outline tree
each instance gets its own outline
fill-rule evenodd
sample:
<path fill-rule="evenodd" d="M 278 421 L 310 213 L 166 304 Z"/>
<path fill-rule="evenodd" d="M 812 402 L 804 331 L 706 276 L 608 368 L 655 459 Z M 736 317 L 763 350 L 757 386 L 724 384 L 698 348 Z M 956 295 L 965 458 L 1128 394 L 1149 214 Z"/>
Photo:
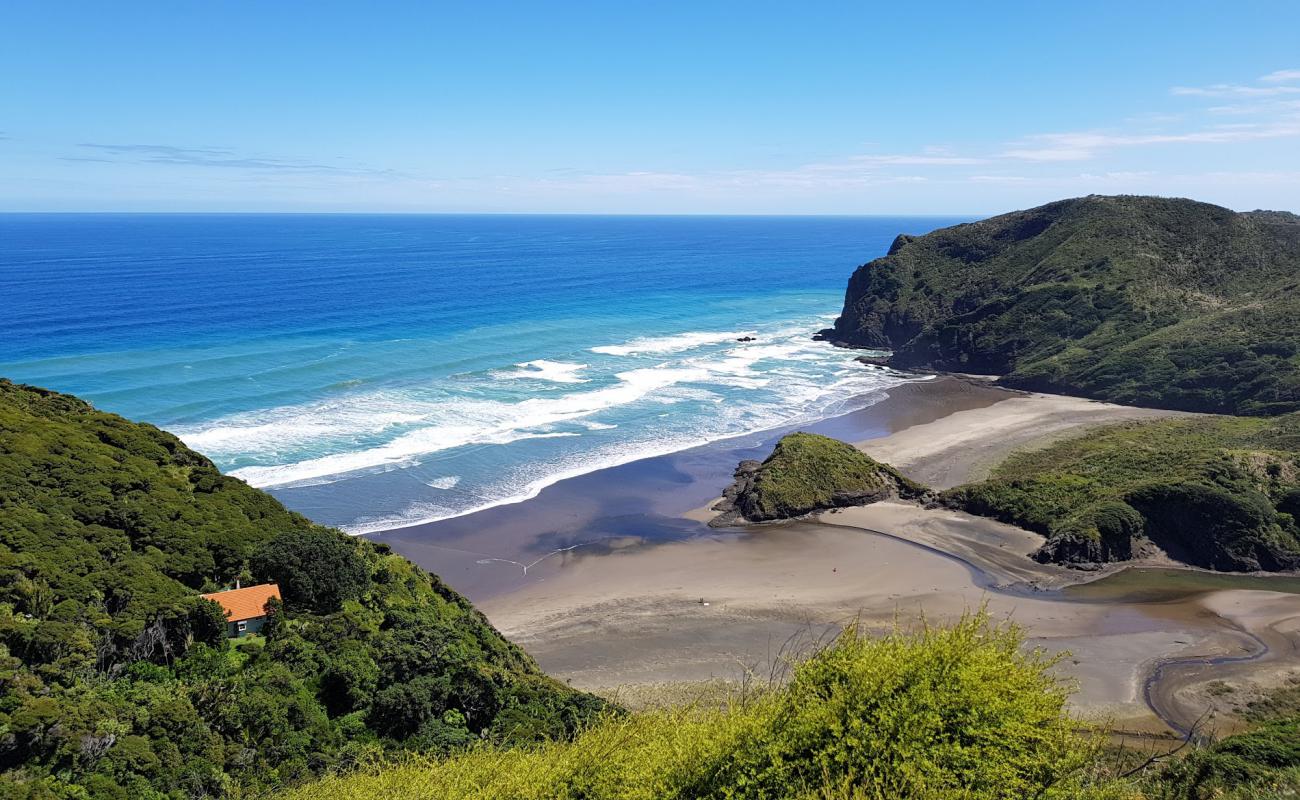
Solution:
<path fill-rule="evenodd" d="M 369 568 L 356 543 L 345 535 L 322 530 L 291 530 L 280 534 L 257 549 L 250 560 L 252 572 L 260 579 L 278 584 L 285 602 L 290 608 L 305 609 L 320 614 L 336 612 L 345 600 L 359 598 L 369 584 Z"/>
<path fill-rule="evenodd" d="M 224 610 L 219 603 L 205 598 L 198 598 L 189 615 L 190 628 L 195 642 L 219 648 L 225 645 L 227 633 L 227 621 Z"/>

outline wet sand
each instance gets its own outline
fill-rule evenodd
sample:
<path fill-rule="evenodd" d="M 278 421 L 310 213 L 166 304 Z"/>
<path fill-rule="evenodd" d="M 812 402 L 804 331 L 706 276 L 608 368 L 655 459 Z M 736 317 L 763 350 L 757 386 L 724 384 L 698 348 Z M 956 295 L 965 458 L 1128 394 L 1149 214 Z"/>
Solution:
<path fill-rule="evenodd" d="M 895 502 L 825 514 L 818 519 L 728 531 L 709 530 L 698 511 L 725 487 L 738 460 L 766 456 L 782 429 L 558 482 L 531 501 L 377 536 L 470 596 L 502 632 L 529 651 L 549 673 L 580 687 L 623 696 L 684 696 L 720 681 L 765 680 L 780 672 L 784 657 L 805 651 L 855 620 L 870 628 L 946 621 L 985 605 L 993 616 L 1022 625 L 1031 644 L 1069 655 L 1057 669 L 1080 687 L 1072 702 L 1080 713 L 1137 733 L 1166 733 L 1186 726 L 1213 698 L 1224 725 L 1231 725 L 1232 707 L 1205 688 L 1211 680 L 1229 680 L 1243 694 L 1299 665 L 1300 595 L 1186 585 L 1152 598 L 1111 597 L 1107 581 L 1061 590 L 1099 575 L 1036 563 L 1027 557 L 1042 537 L 992 521 Z M 943 488 L 977 478 L 1012 450 L 1040 445 L 1093 424 L 1171 414 L 1068 398 L 1010 392 L 946 376 L 899 387 L 874 406 L 804 428 L 852 442 L 918 480 Z"/>
<path fill-rule="evenodd" d="M 371 535 L 421 566 L 432 571 L 475 602 L 557 575 L 579 552 L 595 555 L 630 539 L 643 542 L 677 541 L 710 533 L 702 523 L 683 515 L 716 497 L 729 482 L 738 461 L 765 457 L 780 436 L 796 428 L 791 427 L 723 440 L 705 446 L 598 471 L 556 483 L 528 501 L 492 508 L 466 516 Z M 1015 393 L 951 377 L 921 379 L 888 389 L 877 402 L 861 410 L 798 427 L 849 441 L 874 439 L 944 418 L 952 413 L 988 407 L 1020 396 Z"/>
<path fill-rule="evenodd" d="M 1272 651 L 1280 663 L 1300 667 L 1292 651 L 1300 633 L 1300 595 L 1256 591 L 1195 592 L 1156 602 L 1097 601 L 1050 592 L 994 588 L 1030 576 L 1043 585 L 1090 576 L 1029 561 L 1008 570 L 1007 552 L 970 531 L 970 523 L 947 512 L 915 511 L 936 516 L 918 524 L 933 535 L 948 530 L 997 550 L 974 548 L 958 557 L 934 548 L 840 523 L 798 522 L 683 542 L 636 545 L 600 556 L 576 558 L 561 575 L 481 604 L 482 609 L 507 636 L 530 652 L 549 673 L 583 688 L 609 693 L 625 687 L 670 686 L 716 680 L 765 679 L 780 668 L 781 656 L 797 653 L 854 621 L 874 630 L 925 619 L 940 624 L 983 606 L 997 619 L 1009 619 L 1022 626 L 1031 645 L 1070 654 L 1059 667 L 1063 676 L 1079 682 L 1073 705 L 1084 715 L 1135 733 L 1164 733 L 1168 728 L 1147 708 L 1146 679 L 1160 662 L 1239 654 L 1252 646 L 1251 634 L 1277 629 Z M 1157 709 L 1178 728 L 1206 707 L 1194 687 L 1217 677 L 1193 668 L 1188 676 L 1171 669 L 1161 678 Z M 1227 615 L 1222 604 L 1238 596 L 1255 610 L 1248 620 Z M 1242 677 L 1253 680 L 1260 663 L 1239 665 Z M 1253 598 L 1267 596 L 1271 604 L 1254 606 Z"/>

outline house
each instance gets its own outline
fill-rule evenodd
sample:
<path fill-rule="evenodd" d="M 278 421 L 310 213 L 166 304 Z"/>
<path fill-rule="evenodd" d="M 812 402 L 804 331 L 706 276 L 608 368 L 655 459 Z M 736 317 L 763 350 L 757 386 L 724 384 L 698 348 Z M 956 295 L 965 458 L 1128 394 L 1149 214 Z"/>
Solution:
<path fill-rule="evenodd" d="M 257 633 L 262 628 L 267 616 L 266 605 L 272 599 L 281 600 L 280 590 L 277 584 L 264 584 L 224 591 L 200 595 L 204 598 L 218 603 L 223 609 L 228 622 L 227 631 L 228 638 L 238 638 L 250 633 Z"/>

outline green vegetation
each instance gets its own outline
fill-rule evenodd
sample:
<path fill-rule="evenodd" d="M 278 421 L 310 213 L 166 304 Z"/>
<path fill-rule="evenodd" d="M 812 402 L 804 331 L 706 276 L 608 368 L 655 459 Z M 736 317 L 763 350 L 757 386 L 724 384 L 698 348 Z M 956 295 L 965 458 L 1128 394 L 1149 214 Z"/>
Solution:
<path fill-rule="evenodd" d="M 345 601 L 359 599 L 367 588 L 370 577 L 367 565 L 357 548 L 349 541 L 340 537 L 322 536 L 317 532 L 308 530 L 289 530 L 280 533 L 260 546 L 252 555 L 249 565 L 252 571 L 279 585 L 284 600 L 290 608 L 325 614 L 338 611 Z"/>
<path fill-rule="evenodd" d="M 602 718 L 571 741 L 505 748 L 482 741 L 449 756 L 415 756 L 373 762 L 285 793 L 281 800 L 669 800 L 768 798 L 796 800 L 969 800 L 1025 798 L 1085 800 L 1279 800 L 1300 794 L 1300 719 L 1288 701 L 1268 704 L 1282 713 L 1256 718 L 1256 728 L 1220 741 L 1206 740 L 1129 775 L 1149 754 L 1140 750 L 1119 759 L 1087 725 L 1068 716 L 1064 703 L 1068 688 L 1053 677 L 1053 661 L 1028 651 L 1015 627 L 995 626 L 981 613 L 948 628 L 862 639 L 853 629 L 795 668 L 791 682 L 721 705 L 693 705 Z"/>
<path fill-rule="evenodd" d="M 1205 417 L 1114 425 L 1096 429 L 1042 449 L 1018 452 L 995 469 L 988 480 L 951 489 L 939 497 L 944 504 L 1042 533 L 1049 539 L 1036 556 L 1045 561 L 1100 562 L 1130 559 L 1149 541 L 1180 561 L 1212 569 L 1245 571 L 1300 569 L 1300 530 L 1296 515 L 1300 486 L 1300 413 L 1268 419 Z"/>
<path fill-rule="evenodd" d="M 1300 716 L 1263 723 L 1255 729 L 1204 747 L 1177 761 L 1151 781 L 1150 797 L 1155 800 L 1268 800 L 1300 796 Z"/>
<path fill-rule="evenodd" d="M 172 798 L 240 796 L 306 779 L 326 769 L 387 753 L 447 751 L 472 741 L 523 742 L 569 736 L 604 705 L 545 677 L 525 654 L 504 640 L 464 598 L 387 549 L 314 524 L 240 481 L 222 476 L 209 461 L 161 430 L 97 411 L 74 397 L 0 381 L 0 798 Z M 262 635 L 229 645 L 220 608 L 196 595 L 227 587 L 236 579 L 280 582 L 286 603 L 274 609 Z"/>
<path fill-rule="evenodd" d="M 907 497 L 919 496 L 925 489 L 904 477 L 890 466 L 876 461 L 847 443 L 816 434 L 799 432 L 785 435 L 764 462 L 743 461 L 736 473 L 736 483 L 725 491 L 723 502 L 714 509 L 724 512 L 724 522 L 730 522 L 738 516 L 752 522 L 792 518 L 815 511 L 873 502 L 895 494 Z"/>
<path fill-rule="evenodd" d="M 1179 199 L 1089 196 L 948 228 L 920 237 L 899 236 L 889 254 L 858 269 L 849 282 L 844 310 L 826 337 L 852 345 L 894 350 L 894 366 L 1001 375 L 1004 385 L 1145 406 L 1248 415 L 1273 415 L 1300 410 L 1300 216 L 1273 212 L 1236 213 L 1220 207 Z"/>
<path fill-rule="evenodd" d="M 286 795 L 286 800 L 432 799 L 532 800 L 570 798 L 657 800 L 719 798 L 841 798 L 845 800 L 1077 798 L 1097 747 L 1064 711 L 1067 690 L 1051 675 L 1051 660 L 1025 650 L 1015 628 L 991 625 L 983 615 L 968 618 L 951 628 L 862 639 L 850 629 L 828 648 L 795 668 L 790 683 L 722 708 L 690 707 L 604 719 L 571 742 L 508 749 L 482 744 L 450 758 L 417 758 L 379 765 L 307 786 Z"/>

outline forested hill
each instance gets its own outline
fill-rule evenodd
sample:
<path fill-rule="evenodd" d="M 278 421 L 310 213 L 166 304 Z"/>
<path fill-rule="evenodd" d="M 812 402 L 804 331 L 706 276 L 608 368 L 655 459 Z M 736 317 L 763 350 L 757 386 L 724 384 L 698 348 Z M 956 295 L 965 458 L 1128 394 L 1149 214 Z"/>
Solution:
<path fill-rule="evenodd" d="M 382 752 L 447 750 L 479 738 L 510 742 L 567 736 L 602 705 L 545 677 L 524 653 L 503 639 L 463 597 L 384 547 L 348 537 L 287 510 L 269 495 L 219 473 L 212 463 L 163 431 L 94 409 L 74 397 L 0 380 L 0 797 L 133 798 L 246 796 Z M 198 593 L 228 588 L 236 580 L 279 583 L 284 597 L 261 635 L 228 643 L 220 609 Z"/>
<path fill-rule="evenodd" d="M 1001 375 L 1004 385 L 1147 406 L 1263 416 L 1300 410 L 1300 217 L 1284 212 L 1238 212 L 1190 200 L 1132 196 L 1088 196 L 948 228 L 920 237 L 899 236 L 887 255 L 857 269 L 850 280 L 842 314 L 824 337 L 847 345 L 892 350 L 894 366 Z"/>

